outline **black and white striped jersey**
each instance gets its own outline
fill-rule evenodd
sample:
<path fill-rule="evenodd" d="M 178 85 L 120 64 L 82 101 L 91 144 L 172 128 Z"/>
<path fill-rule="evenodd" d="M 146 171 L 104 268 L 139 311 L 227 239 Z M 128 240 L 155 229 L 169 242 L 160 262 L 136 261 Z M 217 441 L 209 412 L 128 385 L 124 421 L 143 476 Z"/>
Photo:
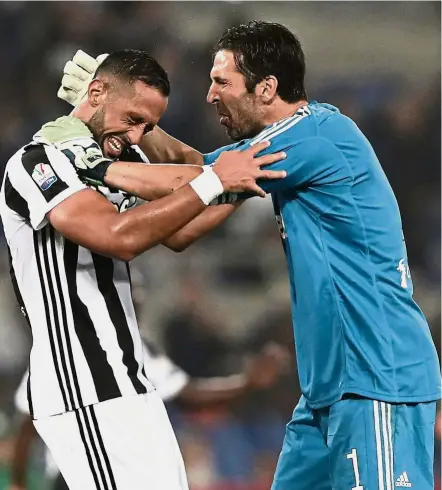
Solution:
<path fill-rule="evenodd" d="M 149 377 L 157 392 L 164 402 L 176 398 L 190 381 L 190 377 L 169 358 L 164 354 L 159 352 L 149 343 L 143 343 L 143 358 L 144 366 Z M 28 380 L 28 371 L 23 376 L 14 396 L 14 401 L 16 409 L 23 414 L 29 414 L 29 408 L 27 392 Z"/>
<path fill-rule="evenodd" d="M 52 145 L 33 142 L 18 151 L 7 164 L 0 196 L 0 212 L 11 259 L 11 275 L 17 298 L 32 330 L 33 341 L 30 357 L 30 373 L 28 389 L 30 412 L 34 419 L 61 413 L 117 397 L 145 393 L 154 389 L 143 368 L 143 348 L 132 301 L 129 264 L 94 253 L 64 238 L 47 221 L 46 214 L 63 200 L 87 187 L 79 179 L 66 153 Z M 105 195 L 121 212 L 136 204 L 136 198 L 101 186 L 98 191 Z"/>

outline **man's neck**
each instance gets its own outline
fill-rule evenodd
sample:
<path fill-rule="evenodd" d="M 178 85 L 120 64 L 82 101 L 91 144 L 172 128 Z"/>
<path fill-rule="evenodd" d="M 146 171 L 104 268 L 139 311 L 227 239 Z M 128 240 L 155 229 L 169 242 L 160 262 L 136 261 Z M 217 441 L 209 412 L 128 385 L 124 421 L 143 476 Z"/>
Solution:
<path fill-rule="evenodd" d="M 93 112 L 92 108 L 90 106 L 87 102 L 88 101 L 83 101 L 77 106 L 73 110 L 70 115 L 79 119 L 86 124 L 87 124 L 92 116 Z"/>
<path fill-rule="evenodd" d="M 309 103 L 305 99 L 292 103 L 287 103 L 278 98 L 278 100 L 273 102 L 273 103 L 266 113 L 263 120 L 264 127 L 279 121 L 290 116 L 294 115 L 299 108 Z"/>

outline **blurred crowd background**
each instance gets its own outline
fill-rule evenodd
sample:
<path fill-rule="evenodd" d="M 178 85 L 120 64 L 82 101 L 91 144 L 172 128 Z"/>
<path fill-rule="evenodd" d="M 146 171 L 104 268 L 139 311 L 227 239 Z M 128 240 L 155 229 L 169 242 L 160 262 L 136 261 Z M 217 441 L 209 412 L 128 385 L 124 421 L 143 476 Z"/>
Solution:
<path fill-rule="evenodd" d="M 169 108 L 160 125 L 171 134 L 205 152 L 229 142 L 213 111 L 205 101 L 211 64 L 211 47 L 226 27 L 255 18 L 281 22 L 300 36 L 307 58 L 307 86 L 310 99 L 329 102 L 354 119 L 371 141 L 399 201 L 417 301 L 428 317 L 439 353 L 441 345 L 440 234 L 441 109 L 440 86 L 440 2 L 91 2 L 0 2 L 0 167 L 2 171 L 7 160 L 45 122 L 69 112 L 69 106 L 55 98 L 64 63 L 80 48 L 94 56 L 120 48 L 141 48 L 150 51 L 168 71 L 172 86 Z M 159 247 L 133 262 L 134 290 L 142 333 L 194 377 L 231 375 L 243 369 L 244 357 L 259 350 L 269 338 L 277 341 L 293 352 L 287 272 L 269 198 L 249 200 L 227 223 L 180 255 Z M 172 404 L 168 407 L 185 457 L 191 490 L 268 490 L 286 424 L 300 394 L 294 360 L 290 370 L 273 388 L 246 397 L 233 404 L 195 411 Z M 9 280 L 6 247 L 1 236 L 0 261 L 0 490 L 6 487 L 9 460 L 18 422 L 13 401 L 14 392 L 26 365 L 31 341 L 15 302 Z M 36 443 L 30 463 L 30 489 L 47 489 L 42 473 L 41 449 Z"/>

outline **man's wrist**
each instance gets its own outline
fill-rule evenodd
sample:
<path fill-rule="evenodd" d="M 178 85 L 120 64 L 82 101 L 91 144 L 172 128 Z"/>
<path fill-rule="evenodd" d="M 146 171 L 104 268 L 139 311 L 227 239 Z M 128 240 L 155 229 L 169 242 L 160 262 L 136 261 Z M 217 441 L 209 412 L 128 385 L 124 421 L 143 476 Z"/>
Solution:
<path fill-rule="evenodd" d="M 207 207 L 214 199 L 223 194 L 224 190 L 222 183 L 217 174 L 213 171 L 212 167 L 206 166 L 202 167 L 203 172 L 194 179 L 188 183 L 197 194 Z"/>
<path fill-rule="evenodd" d="M 76 168 L 78 175 L 83 182 L 96 186 L 106 186 L 107 184 L 106 177 L 108 173 L 109 167 L 115 162 L 107 160 L 99 163 L 94 167 L 90 168 Z"/>

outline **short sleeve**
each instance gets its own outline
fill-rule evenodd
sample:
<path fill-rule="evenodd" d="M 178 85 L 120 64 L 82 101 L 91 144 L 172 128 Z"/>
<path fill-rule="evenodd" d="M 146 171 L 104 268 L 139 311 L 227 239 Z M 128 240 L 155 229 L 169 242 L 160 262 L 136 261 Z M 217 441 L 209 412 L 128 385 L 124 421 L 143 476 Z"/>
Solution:
<path fill-rule="evenodd" d="M 276 142 L 259 154 L 262 154 L 283 151 L 287 154 L 285 159 L 265 167 L 266 170 L 285 170 L 287 174 L 286 178 L 275 180 L 258 180 L 257 183 L 267 193 L 296 189 L 308 186 L 329 184 L 349 178 L 348 168 L 345 164 L 345 160 L 340 152 L 330 141 L 325 138 L 319 137 L 310 137 L 292 144 L 288 141 Z"/>
<path fill-rule="evenodd" d="M 20 158 L 12 160 L 6 168 L 9 191 L 5 196 L 7 205 L 16 210 L 17 206 L 7 200 L 14 199 L 23 203 L 21 209 L 27 207 L 27 214 L 23 218 L 28 219 L 33 229 L 38 230 L 44 227 L 47 223 L 46 214 L 63 201 L 75 193 L 88 187 L 80 181 L 74 168 L 65 154 L 53 146 L 38 144 L 25 147 Z"/>

